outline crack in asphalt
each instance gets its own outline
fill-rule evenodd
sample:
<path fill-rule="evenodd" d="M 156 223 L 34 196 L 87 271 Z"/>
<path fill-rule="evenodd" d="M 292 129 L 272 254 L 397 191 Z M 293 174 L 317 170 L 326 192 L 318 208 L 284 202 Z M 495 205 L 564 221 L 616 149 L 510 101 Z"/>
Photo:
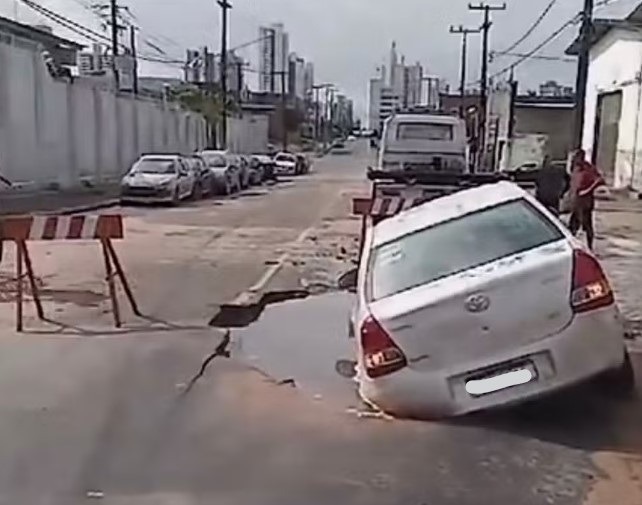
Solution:
<path fill-rule="evenodd" d="M 231 342 L 231 333 L 230 329 L 227 329 L 221 341 L 217 346 L 214 351 L 207 356 L 202 363 L 199 372 L 191 378 L 184 392 L 187 393 L 193 388 L 197 381 L 203 377 L 209 366 L 215 358 L 220 357 L 229 358 L 231 354 L 229 349 L 228 349 Z"/>

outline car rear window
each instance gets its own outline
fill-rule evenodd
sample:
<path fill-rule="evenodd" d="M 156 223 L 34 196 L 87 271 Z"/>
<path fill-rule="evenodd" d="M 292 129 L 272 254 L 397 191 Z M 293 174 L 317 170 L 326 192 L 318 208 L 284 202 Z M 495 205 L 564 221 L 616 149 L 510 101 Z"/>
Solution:
<path fill-rule="evenodd" d="M 563 235 L 549 220 L 524 199 L 519 199 L 457 218 L 418 231 L 377 247 L 372 254 L 369 271 L 369 297 L 373 300 L 381 299 L 490 262 L 562 239 Z"/>
<path fill-rule="evenodd" d="M 453 125 L 432 123 L 400 123 L 397 128 L 397 140 L 420 140 L 443 141 L 453 141 Z"/>

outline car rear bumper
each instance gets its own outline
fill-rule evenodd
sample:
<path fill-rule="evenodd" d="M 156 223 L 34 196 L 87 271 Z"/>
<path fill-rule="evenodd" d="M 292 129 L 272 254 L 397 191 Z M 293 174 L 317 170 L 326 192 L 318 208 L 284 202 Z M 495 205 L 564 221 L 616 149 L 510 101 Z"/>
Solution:
<path fill-rule="evenodd" d="M 386 411 L 399 415 L 437 418 L 453 416 L 524 401 L 554 392 L 585 381 L 606 371 L 620 367 L 624 363 L 625 348 L 623 327 L 615 308 L 608 308 L 575 317 L 572 323 L 560 333 L 537 342 L 494 356 L 463 363 L 449 369 L 433 370 L 422 370 L 420 366 L 411 364 L 407 368 L 383 378 L 373 379 L 360 377 L 360 393 L 363 398 Z M 481 371 L 500 365 L 502 369 L 508 371 L 513 366 L 520 368 L 525 362 L 532 363 L 536 371 L 536 380 L 479 396 L 473 396 L 466 391 L 466 382 L 479 376 Z M 429 367 L 430 357 L 421 362 L 421 367 Z"/>
<path fill-rule="evenodd" d="M 173 201 L 173 197 L 170 195 L 143 196 L 133 195 L 127 195 L 125 194 L 120 196 L 120 201 L 124 203 L 150 203 L 148 204 L 157 203 L 170 203 Z"/>

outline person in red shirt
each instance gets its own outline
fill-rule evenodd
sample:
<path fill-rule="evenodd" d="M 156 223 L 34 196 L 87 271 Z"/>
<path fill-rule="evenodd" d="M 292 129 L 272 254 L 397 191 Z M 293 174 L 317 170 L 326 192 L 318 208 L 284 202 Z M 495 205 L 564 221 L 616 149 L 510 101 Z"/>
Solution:
<path fill-rule="evenodd" d="M 570 187 L 572 202 L 572 212 L 569 225 L 570 231 L 575 235 L 581 227 L 586 234 L 588 248 L 593 249 L 594 236 L 593 215 L 595 203 L 595 192 L 600 186 L 604 185 L 604 179 L 596 168 L 585 159 L 585 154 L 584 150 L 580 149 L 574 155 Z"/>

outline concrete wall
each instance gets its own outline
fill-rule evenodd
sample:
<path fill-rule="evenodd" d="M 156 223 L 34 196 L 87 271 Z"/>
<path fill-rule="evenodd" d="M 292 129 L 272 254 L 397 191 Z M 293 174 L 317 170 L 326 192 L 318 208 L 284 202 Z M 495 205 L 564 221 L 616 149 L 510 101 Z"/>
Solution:
<path fill-rule="evenodd" d="M 19 47 L 0 43 L 0 152 L 0 173 L 17 184 L 34 188 L 55 186 L 72 187 L 80 184 L 83 179 L 98 182 L 106 182 L 119 179 L 141 152 L 190 152 L 205 145 L 206 131 L 205 122 L 201 117 L 158 102 L 125 96 L 117 96 L 110 91 L 85 82 L 70 83 L 51 79 L 37 48 Z"/>
<path fill-rule="evenodd" d="M 252 114 L 244 113 L 242 117 L 232 117 L 228 118 L 228 149 L 235 153 L 250 154 L 267 153 L 269 122 L 269 114 Z"/>
<path fill-rule="evenodd" d="M 619 29 L 613 29 L 592 48 L 587 87 L 585 119 L 582 143 L 590 158 L 592 154 L 597 103 L 599 94 L 618 90 L 622 90 L 622 110 L 620 122 L 613 185 L 617 188 L 632 187 L 638 191 L 642 190 L 642 126 L 640 73 L 642 69 L 642 33 Z"/>

